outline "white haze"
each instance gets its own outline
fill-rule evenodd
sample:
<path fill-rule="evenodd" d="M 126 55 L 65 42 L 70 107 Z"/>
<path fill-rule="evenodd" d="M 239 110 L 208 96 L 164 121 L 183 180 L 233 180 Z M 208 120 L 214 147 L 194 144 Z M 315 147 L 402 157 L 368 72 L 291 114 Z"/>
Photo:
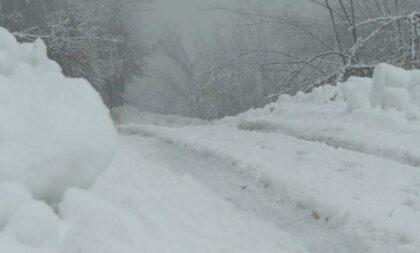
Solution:
<path fill-rule="evenodd" d="M 232 12 L 211 10 L 215 8 L 220 8 L 233 9 L 237 10 L 246 5 L 253 6 L 267 10 L 274 15 L 280 14 L 295 16 L 317 16 L 320 10 L 314 4 L 310 3 L 306 0 L 175 0 L 160 0 L 152 3 L 150 7 L 151 12 L 148 12 L 149 16 L 145 20 L 149 38 L 154 38 L 165 30 L 168 26 L 176 31 L 181 38 L 186 49 L 191 52 L 193 47 L 194 40 L 198 37 L 205 39 L 211 39 L 212 33 L 217 26 L 226 26 L 232 24 L 232 20 L 235 16 Z"/>

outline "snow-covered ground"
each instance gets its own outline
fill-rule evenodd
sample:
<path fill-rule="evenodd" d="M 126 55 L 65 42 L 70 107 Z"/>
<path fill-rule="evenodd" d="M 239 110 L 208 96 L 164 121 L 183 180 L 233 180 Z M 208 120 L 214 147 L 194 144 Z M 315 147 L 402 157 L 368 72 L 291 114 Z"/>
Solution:
<path fill-rule="evenodd" d="M 283 96 L 278 101 L 262 109 L 252 110 L 243 114 L 207 124 L 176 127 L 172 125 L 128 124 L 119 126 L 120 133 L 130 136 L 147 136 L 160 139 L 193 153 L 229 164 L 219 176 L 204 169 L 190 171 L 197 179 L 217 191 L 228 188 L 230 183 L 223 175 L 236 175 L 229 178 L 245 177 L 242 190 L 247 192 L 250 184 L 269 193 L 282 207 L 264 199 L 262 206 L 252 208 L 242 202 L 243 196 L 231 202 L 276 225 L 279 229 L 289 232 L 311 252 L 420 252 L 420 156 L 418 152 L 420 144 L 420 72 L 403 70 L 382 63 L 375 69 L 374 78 L 351 78 L 348 82 L 334 86 L 326 86 L 316 89 L 310 94 L 299 94 L 295 97 Z M 302 222 L 291 221 L 289 225 L 281 215 L 273 216 L 272 212 L 285 212 L 286 206 L 298 217 L 305 217 Z M 312 230 L 315 220 L 318 227 L 314 232 L 321 243 L 315 244 L 297 227 Z M 211 177 L 220 183 L 214 187 Z M 247 195 L 253 195 L 260 191 L 253 191 Z M 252 198 L 256 206 L 259 200 Z M 308 222 L 311 216 L 313 221 Z"/>
<path fill-rule="evenodd" d="M 148 140 L 138 143 L 136 139 L 119 136 L 111 120 L 110 114 L 93 88 L 85 80 L 65 78 L 58 65 L 48 59 L 44 43 L 39 40 L 34 43 L 19 44 L 9 32 L 0 28 L 0 252 L 17 253 L 85 253 L 131 253 L 148 252 L 153 253 L 242 252 L 307 252 L 300 242 L 295 240 L 272 224 L 244 211 L 238 209 L 188 175 L 180 175 L 172 169 L 171 164 L 162 160 L 158 149 L 149 149 Z M 181 118 L 170 118 L 179 120 L 178 126 L 201 121 Z"/>
<path fill-rule="evenodd" d="M 174 173 L 171 161 L 165 160 L 154 139 L 146 138 L 139 139 L 127 138 L 124 146 L 107 172 L 103 174 L 89 191 L 71 190 L 67 193 L 61 206 L 61 216 L 74 224 L 64 243 L 68 252 L 154 252 L 158 253 L 189 252 L 307 252 L 301 244 L 271 224 L 259 219 L 253 215 L 236 209 L 223 199 L 202 185 L 187 174 L 183 175 Z M 187 165 L 189 157 L 184 157 L 184 161 Z"/>
<path fill-rule="evenodd" d="M 185 253 L 261 253 L 416 253 L 420 252 L 420 119 L 420 75 L 418 71 L 405 71 L 385 64 L 377 66 L 373 79 L 354 78 L 343 84 L 318 88 L 310 94 L 300 94 L 294 97 L 282 96 L 276 103 L 229 118 L 212 122 L 173 116 L 161 116 L 138 112 L 132 108 L 124 107 L 108 112 L 97 94 L 86 81 L 65 78 L 56 64 L 47 58 L 44 43 L 19 44 L 7 31 L 0 29 L 0 252 L 17 253 L 118 253 Z M 119 136 L 111 121 L 110 115 L 117 124 Z"/>

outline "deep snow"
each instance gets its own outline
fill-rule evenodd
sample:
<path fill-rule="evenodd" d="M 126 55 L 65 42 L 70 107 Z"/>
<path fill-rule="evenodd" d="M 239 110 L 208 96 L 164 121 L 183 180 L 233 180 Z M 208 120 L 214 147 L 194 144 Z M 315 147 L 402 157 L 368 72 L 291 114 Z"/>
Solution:
<path fill-rule="evenodd" d="M 60 209 L 63 217 L 74 224 L 64 243 L 67 252 L 91 252 L 95 253 L 132 252 L 180 253 L 247 252 L 307 252 L 304 247 L 270 224 L 234 208 L 224 200 L 187 175 L 178 175 L 172 172 L 172 165 L 159 157 L 160 151 L 153 148 L 153 143 L 145 139 L 141 145 L 127 139 L 125 147 L 121 150 L 108 171 L 100 177 L 90 191 L 71 190 L 66 195 Z"/>
<path fill-rule="evenodd" d="M 245 175 L 257 185 L 261 185 L 281 196 L 283 201 L 299 210 L 303 209 L 312 214 L 314 219 L 322 221 L 324 225 L 349 236 L 348 247 L 342 246 L 350 252 L 356 248 L 363 252 L 420 252 L 420 157 L 418 153 L 420 146 L 420 101 L 417 96 L 420 89 L 419 71 L 406 71 L 383 63 L 376 67 L 373 78 L 351 78 L 348 82 L 333 86 L 319 87 L 309 94 L 301 93 L 293 97 L 284 95 L 276 102 L 265 107 L 204 125 L 178 127 L 144 124 L 123 125 L 118 128 L 122 134 L 155 137 L 196 153 L 232 164 L 238 175 Z"/>
<path fill-rule="evenodd" d="M 122 132 L 147 136 L 155 136 L 207 156 L 215 157 L 234 164 L 239 173 L 245 174 L 252 178 L 255 183 L 271 188 L 297 209 L 306 209 L 316 218 L 352 236 L 357 236 L 360 244 L 368 245 L 366 252 L 417 252 L 420 247 L 419 235 L 420 227 L 420 219 L 420 201 L 418 197 L 420 186 L 420 170 L 416 167 L 412 167 L 361 153 L 333 148 L 326 145 L 300 140 L 286 135 L 254 132 L 242 132 L 230 127 L 201 127 L 169 128 L 145 126 L 139 126 L 128 129 L 121 128 Z"/>
<path fill-rule="evenodd" d="M 85 80 L 65 78 L 57 64 L 48 59 L 44 43 L 39 40 L 34 43 L 20 44 L 6 31 L 0 28 L 0 252 L 17 253 L 74 253 L 87 252 L 92 253 L 121 252 L 133 253 L 146 252 L 155 253 L 218 252 L 269 252 L 306 253 L 305 247 L 271 224 L 234 207 L 228 202 L 188 176 L 181 176 L 171 170 L 171 165 L 158 159 L 146 148 L 141 149 L 118 136 L 111 119 L 110 114 L 93 88 Z"/>
<path fill-rule="evenodd" d="M 45 200 L 50 203 L 57 202 L 68 187 L 79 187 L 86 188 L 90 186 L 98 175 L 109 165 L 117 149 L 118 140 L 113 124 L 109 117 L 108 112 L 97 93 L 86 80 L 65 78 L 57 64 L 47 58 L 46 46 L 40 39 L 33 43 L 19 44 L 12 35 L 0 27 L 0 182 L 13 182 L 24 184 L 35 198 Z"/>

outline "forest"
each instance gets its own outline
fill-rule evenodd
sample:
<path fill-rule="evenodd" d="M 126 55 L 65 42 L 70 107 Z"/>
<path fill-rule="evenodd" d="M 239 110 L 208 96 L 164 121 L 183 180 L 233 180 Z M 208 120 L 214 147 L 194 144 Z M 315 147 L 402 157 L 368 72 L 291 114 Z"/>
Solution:
<path fill-rule="evenodd" d="M 161 1 L 155 0 L 0 0 L 0 25 L 11 31 L 20 42 L 32 42 L 39 37 L 47 44 L 49 57 L 59 63 L 65 75 L 69 77 L 82 77 L 90 81 L 108 107 L 112 108 L 127 104 L 134 106 L 139 110 L 162 114 L 173 114 L 206 119 L 214 119 L 237 114 L 252 108 L 258 108 L 277 100 L 280 95 L 311 91 L 315 87 L 345 81 L 350 75 L 371 76 L 375 65 L 383 62 L 407 69 L 420 68 L 420 2 L 416 0 L 358 0 L 240 1 L 222 2 L 202 1 L 199 7 L 192 9 L 180 1 L 178 8 L 186 13 L 196 12 L 195 18 L 187 21 L 194 24 L 216 12 L 224 18 L 203 33 L 192 34 L 186 40 L 181 27 L 156 11 Z M 157 19 L 162 20 L 159 26 L 154 24 Z"/>
<path fill-rule="evenodd" d="M 0 0 L 0 253 L 420 253 L 420 0 Z"/>

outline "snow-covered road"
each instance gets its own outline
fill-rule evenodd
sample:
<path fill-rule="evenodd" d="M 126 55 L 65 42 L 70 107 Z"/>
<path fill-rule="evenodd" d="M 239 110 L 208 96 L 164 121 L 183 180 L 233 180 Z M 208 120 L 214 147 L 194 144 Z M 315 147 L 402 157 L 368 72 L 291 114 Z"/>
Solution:
<path fill-rule="evenodd" d="M 108 110 L 92 87 L 83 80 L 65 78 L 57 64 L 48 59 L 45 44 L 39 40 L 34 43 L 19 44 L 11 34 L 0 28 L 0 52 L 5 60 L 0 67 L 0 252 L 17 253 L 305 253 L 420 253 L 420 83 L 420 71 L 408 71 L 383 64 L 376 67 L 373 78 L 351 78 L 347 83 L 320 87 L 308 94 L 300 93 L 293 97 L 282 95 L 277 102 L 236 116 L 211 122 L 174 116 L 165 116 L 139 112 L 127 106 L 113 109 L 111 114 L 120 134 L 116 132 Z"/>
<path fill-rule="evenodd" d="M 206 167 L 218 169 L 220 174 L 225 167 L 220 163 L 214 163 L 206 158 L 152 137 L 131 136 L 123 139 L 123 147 L 107 172 L 100 176 L 91 189 L 87 190 L 74 189 L 67 192 L 60 206 L 60 216 L 72 225 L 72 229 L 67 233 L 64 242 L 65 252 L 154 252 L 158 253 L 189 252 L 252 253 L 256 252 L 277 253 L 304 253 L 308 252 L 300 240 L 281 230 L 268 219 L 262 219 L 254 213 L 232 204 L 228 196 L 235 198 L 234 185 L 229 185 L 229 172 L 225 171 L 226 181 L 220 181 L 217 177 L 208 178 L 209 182 L 202 182 L 203 177 L 197 178 L 185 171 L 194 171 L 202 166 L 201 173 L 207 173 Z M 215 186 L 207 188 L 207 183 L 217 183 L 219 180 L 220 191 L 213 191 Z M 235 183 L 244 184 L 248 181 L 238 178 Z M 264 202 L 264 195 L 257 195 Z M 245 203 L 242 199 L 238 198 L 238 201 Z"/>
<path fill-rule="evenodd" d="M 412 221 L 420 221 L 420 169 L 375 155 L 364 153 L 362 148 L 359 152 L 329 146 L 324 143 L 304 140 L 276 132 L 244 131 L 237 128 L 218 125 L 179 127 L 162 127 L 147 125 L 132 125 L 120 127 L 120 132 L 137 140 L 136 149 L 143 153 L 148 149 L 154 150 L 153 159 L 166 162 L 171 171 L 186 175 L 191 175 L 192 179 L 203 185 L 238 209 L 247 212 L 260 219 L 268 222 L 304 246 L 308 252 L 417 252 L 420 248 L 419 239 L 420 223 Z"/>
<path fill-rule="evenodd" d="M 368 247 L 354 235 L 342 231 L 322 220 L 309 210 L 297 207 L 291 203 L 284 200 L 280 193 L 275 191 L 272 187 L 258 183 L 237 170 L 231 163 L 225 162 L 215 157 L 204 155 L 157 138 L 138 136 L 134 136 L 126 141 L 139 152 L 149 154 L 148 159 L 166 163 L 166 167 L 183 176 L 188 176 L 193 180 L 209 189 L 225 201 L 229 202 L 235 209 L 248 213 L 253 217 L 267 222 L 273 225 L 279 230 L 288 234 L 295 242 L 299 242 L 308 252 L 317 253 L 341 253 L 368 252 Z"/>

